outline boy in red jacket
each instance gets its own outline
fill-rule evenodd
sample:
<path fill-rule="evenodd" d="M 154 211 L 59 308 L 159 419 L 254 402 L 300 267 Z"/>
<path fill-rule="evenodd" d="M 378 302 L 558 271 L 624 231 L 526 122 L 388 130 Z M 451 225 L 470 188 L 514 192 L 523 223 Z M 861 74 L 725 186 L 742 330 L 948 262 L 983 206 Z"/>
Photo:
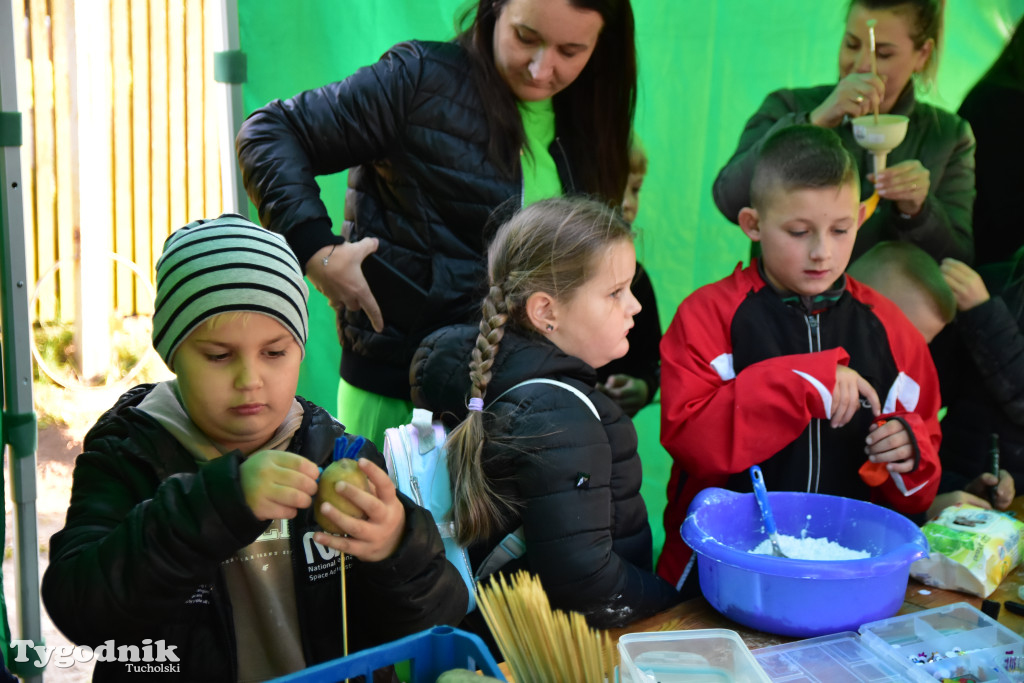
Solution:
<path fill-rule="evenodd" d="M 859 203 L 859 180 L 856 163 L 833 131 L 809 125 L 783 128 L 765 142 L 751 183 L 751 206 L 740 211 L 740 226 L 750 239 L 761 244 L 762 257 L 719 282 L 701 288 L 683 301 L 662 341 L 662 443 L 674 459 L 665 514 L 666 542 L 658 564 L 658 574 L 681 589 L 690 569 L 691 551 L 682 541 L 679 530 L 694 494 L 710 485 L 750 492 L 749 467 L 759 464 L 770 489 L 824 493 L 877 502 L 907 514 L 925 511 L 934 497 L 940 479 L 938 410 L 940 399 L 935 369 L 923 338 L 892 302 L 844 274 L 865 212 Z"/>

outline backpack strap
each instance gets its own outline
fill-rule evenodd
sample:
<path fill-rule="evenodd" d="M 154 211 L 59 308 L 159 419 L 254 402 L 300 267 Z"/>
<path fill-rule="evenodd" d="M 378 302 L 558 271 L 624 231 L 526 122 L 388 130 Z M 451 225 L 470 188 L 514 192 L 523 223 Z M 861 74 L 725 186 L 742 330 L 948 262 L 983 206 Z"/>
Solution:
<path fill-rule="evenodd" d="M 522 525 L 507 535 L 487 556 L 479 566 L 473 579 L 479 581 L 489 576 L 508 563 L 524 555 L 526 551 L 525 533 Z M 587 406 L 595 417 L 600 420 L 599 413 L 588 396 L 578 389 L 566 383 L 557 380 L 546 378 L 532 378 L 523 381 L 511 387 L 494 399 L 491 404 L 512 391 L 520 387 L 531 384 L 547 384 L 560 387 L 573 393 Z"/>
<path fill-rule="evenodd" d="M 539 377 L 525 380 L 509 388 L 493 400 L 491 404 L 516 389 L 531 384 L 546 384 L 560 387 L 576 395 L 590 410 L 595 417 L 600 421 L 600 416 L 595 406 L 588 396 L 578 389 L 566 383 L 556 380 L 548 378 Z"/>
<path fill-rule="evenodd" d="M 486 578 L 511 561 L 519 558 L 526 552 L 525 535 L 524 529 L 522 525 L 506 536 L 487 556 L 479 566 L 474 576 L 474 581 L 480 581 Z"/>

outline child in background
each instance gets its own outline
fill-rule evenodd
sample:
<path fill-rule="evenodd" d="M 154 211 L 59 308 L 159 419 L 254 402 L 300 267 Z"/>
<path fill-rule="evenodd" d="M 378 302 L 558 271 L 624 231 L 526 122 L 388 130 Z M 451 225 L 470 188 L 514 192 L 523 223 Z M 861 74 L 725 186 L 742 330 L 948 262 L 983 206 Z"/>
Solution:
<path fill-rule="evenodd" d="M 751 206 L 740 211 L 740 226 L 749 238 L 761 244 L 762 258 L 716 283 L 703 287 L 683 301 L 662 341 L 662 443 L 674 459 L 665 516 L 666 542 L 657 572 L 680 589 L 688 575 L 691 553 L 678 532 L 694 494 L 710 485 L 751 492 L 750 466 L 760 465 L 770 490 L 825 493 L 881 503 L 907 514 L 925 511 L 935 495 L 940 479 L 938 410 L 940 402 L 935 369 L 924 340 L 893 303 L 844 274 L 862 218 L 856 163 L 833 130 L 800 124 L 782 129 L 767 140 L 755 168 L 751 189 Z"/>
<path fill-rule="evenodd" d="M 553 608 L 579 611 L 596 628 L 620 627 L 669 607 L 678 600 L 677 592 L 652 572 L 652 541 L 645 504 L 640 495 L 641 465 L 633 423 L 613 400 L 596 389 L 595 368 L 627 353 L 628 335 L 640 306 L 629 290 L 636 270 L 632 231 L 616 211 L 590 199 L 546 199 L 522 209 L 499 229 L 488 251 L 489 292 L 483 302 L 481 323 L 443 328 L 424 339 L 412 361 L 413 402 L 457 424 L 449 439 L 449 467 L 453 485 L 453 512 L 457 538 L 467 546 L 474 569 L 511 531 L 524 527 L 526 553 L 505 565 L 501 571 L 527 570 L 539 576 Z M 515 386 L 531 377 L 559 380 L 577 391 L 544 383 Z"/>
<path fill-rule="evenodd" d="M 279 676 L 343 654 L 340 555 L 347 553 L 348 644 L 354 650 L 385 642 L 438 624 L 458 622 L 468 601 L 465 586 L 454 567 L 444 559 L 442 543 L 430 514 L 396 492 L 373 445 L 351 435 L 325 411 L 294 395 L 307 332 L 307 291 L 298 262 L 283 238 L 237 216 L 225 215 L 211 221 L 197 221 L 171 234 L 158 263 L 153 346 L 177 377 L 169 382 L 140 385 L 126 392 L 89 432 L 77 460 L 66 526 L 51 538 L 50 562 L 42 582 L 42 598 L 56 626 L 78 645 L 163 643 L 178 656 L 178 680 L 255 681 Z M 335 489 L 365 513 L 359 520 L 324 502 L 323 514 L 345 532 L 345 537 L 329 535 L 315 526 L 311 503 L 317 491 L 318 468 L 329 464 L 337 437 L 360 455 L 359 466 L 371 483 L 370 493 L 340 483 Z M 97 678 L 138 679 L 122 662 L 98 662 Z"/>
<path fill-rule="evenodd" d="M 653 285 L 645 269 L 637 261 L 636 274 L 631 289 L 641 306 L 641 310 L 634 318 L 635 325 L 629 334 L 630 350 L 623 356 L 597 369 L 598 388 L 616 401 L 626 414 L 631 417 L 652 401 L 657 392 L 660 382 L 660 366 L 659 345 L 661 337 L 661 327 Z M 639 207 L 639 194 L 648 168 L 648 158 L 638 138 L 634 135 L 630 151 L 630 171 L 622 207 L 623 216 L 627 223 L 634 224 Z"/>
<path fill-rule="evenodd" d="M 871 287 L 894 302 L 929 343 L 956 317 L 958 304 L 967 305 L 966 311 L 989 299 L 979 275 L 966 265 L 952 259 L 946 259 L 941 267 L 922 249 L 909 242 L 885 241 L 874 246 L 847 268 L 847 273 L 860 282 Z M 1000 468 L 998 476 L 986 468 L 990 467 L 990 453 L 983 448 L 974 450 L 975 460 L 957 455 L 949 440 L 944 438 L 940 449 L 943 471 L 938 494 L 926 514 L 917 520 L 921 523 L 936 516 L 947 506 L 959 503 L 967 503 L 986 509 L 1008 510 L 1015 494 L 1015 478 L 1006 468 Z M 971 426 L 984 444 L 984 437 L 988 436 L 988 423 L 980 424 L 972 421 Z M 946 391 L 945 385 L 942 393 L 945 404 L 959 404 L 960 399 Z M 988 352 L 998 354 L 1006 345 L 999 343 Z M 963 282 L 964 286 L 957 285 L 961 294 L 955 296 L 951 284 Z M 963 365 L 963 353 L 957 355 L 957 365 Z M 971 324 L 967 315 L 961 324 Z M 977 296 L 967 296 L 967 292 L 977 292 Z M 980 337 L 987 346 L 988 336 Z M 957 275 L 954 281 L 946 272 Z M 963 472 L 964 462 L 971 465 Z M 969 402 L 974 403 L 977 397 L 972 396 Z M 945 435 L 947 424 L 945 419 L 943 425 Z"/>
<path fill-rule="evenodd" d="M 999 450 L 1000 470 L 1006 470 L 1016 481 L 1024 477 L 1024 302 L 1024 251 L 1023 247 L 1006 263 L 979 267 L 989 280 L 960 261 L 944 258 L 940 269 L 956 298 L 958 312 L 953 325 L 935 340 L 933 348 L 948 409 L 943 421 L 942 459 L 952 476 L 967 482 L 991 470 L 993 445 Z"/>

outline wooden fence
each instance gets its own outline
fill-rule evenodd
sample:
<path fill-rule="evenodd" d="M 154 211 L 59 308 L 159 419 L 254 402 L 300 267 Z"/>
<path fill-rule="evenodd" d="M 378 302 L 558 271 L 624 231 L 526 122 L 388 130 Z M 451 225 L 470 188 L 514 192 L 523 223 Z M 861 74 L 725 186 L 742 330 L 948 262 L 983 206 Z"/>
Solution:
<path fill-rule="evenodd" d="M 72 321 L 96 309 L 105 317 L 152 313 L 149 285 L 163 241 L 170 231 L 196 218 L 219 215 L 223 206 L 218 131 L 221 86 L 213 80 L 213 57 L 220 31 L 220 3 L 215 0 L 23 0 L 15 8 L 18 95 L 23 127 L 22 163 L 29 281 L 39 285 L 32 313 L 35 321 Z M 145 282 L 123 263 L 135 264 L 135 270 L 149 279 Z"/>

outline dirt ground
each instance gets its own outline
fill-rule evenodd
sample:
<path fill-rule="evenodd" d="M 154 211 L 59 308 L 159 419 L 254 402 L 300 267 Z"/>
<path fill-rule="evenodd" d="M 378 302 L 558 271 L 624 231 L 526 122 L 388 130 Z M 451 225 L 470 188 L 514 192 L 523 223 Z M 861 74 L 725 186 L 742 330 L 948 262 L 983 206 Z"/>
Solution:
<path fill-rule="evenodd" d="M 39 548 L 40 578 L 47 564 L 50 537 L 63 526 L 69 501 L 74 460 L 81 451 L 81 436 L 68 428 L 49 426 L 40 429 L 37 453 L 37 521 Z M 11 483 L 5 473 L 6 511 L 6 529 L 3 568 L 3 585 L 12 637 L 17 639 L 19 632 L 16 602 L 16 569 L 13 507 L 11 501 Z M 93 664 L 75 662 L 72 666 L 60 668 L 52 664 L 43 671 L 43 681 L 68 682 L 78 683 L 91 680 Z M 59 647 L 72 645 L 52 624 L 44 608 L 40 606 L 43 636 L 46 644 Z"/>

